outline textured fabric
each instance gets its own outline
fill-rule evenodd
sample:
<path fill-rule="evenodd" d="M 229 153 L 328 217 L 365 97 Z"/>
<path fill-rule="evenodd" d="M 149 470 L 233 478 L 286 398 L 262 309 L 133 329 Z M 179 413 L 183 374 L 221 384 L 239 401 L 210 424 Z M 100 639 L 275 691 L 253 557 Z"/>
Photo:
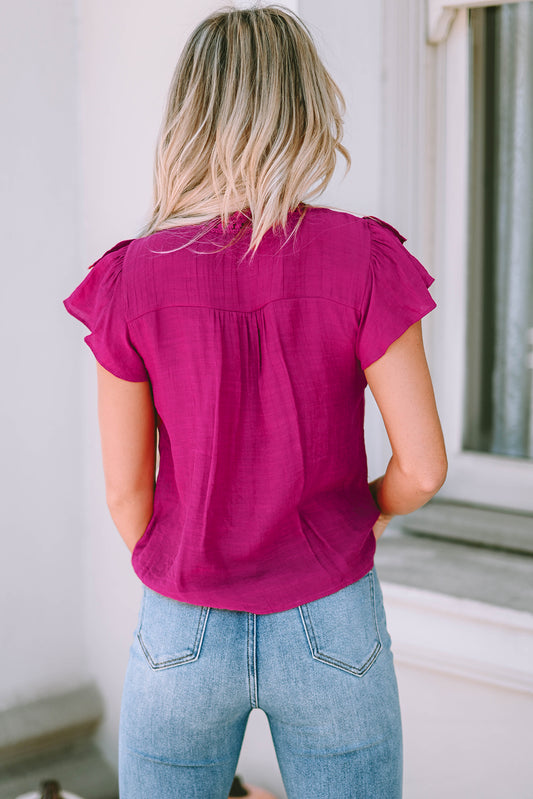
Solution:
<path fill-rule="evenodd" d="M 380 582 L 375 568 L 358 581 L 326 597 L 280 613 L 258 615 L 186 604 L 167 598 L 145 587 L 131 646 L 122 695 L 119 731 L 119 795 L 125 799 L 227 799 L 238 762 L 247 723 L 252 709 L 261 708 L 268 720 L 287 799 L 400 799 L 402 793 L 403 745 L 398 689 Z"/>
<path fill-rule="evenodd" d="M 362 370 L 384 354 L 390 344 L 436 305 L 427 290 L 433 279 L 403 245 L 405 239 L 387 223 L 321 207 L 308 207 L 298 230 L 294 229 L 303 205 L 289 216 L 286 242 L 282 233 L 268 232 L 253 260 L 244 256 L 249 239 L 242 214 L 236 214 L 226 232 L 220 224 L 192 245 L 189 241 L 199 228 L 176 228 L 118 244 L 101 258 L 65 303 L 67 310 L 87 325 L 92 333 L 85 339 L 102 365 L 123 380 L 151 382 L 158 418 L 160 461 L 153 516 L 132 554 L 132 567 L 145 585 L 168 597 L 194 604 L 259 613 L 278 612 L 323 597 L 357 580 L 372 569 L 375 545 L 372 529 L 379 513 L 368 488 L 363 429 L 365 376 Z"/>

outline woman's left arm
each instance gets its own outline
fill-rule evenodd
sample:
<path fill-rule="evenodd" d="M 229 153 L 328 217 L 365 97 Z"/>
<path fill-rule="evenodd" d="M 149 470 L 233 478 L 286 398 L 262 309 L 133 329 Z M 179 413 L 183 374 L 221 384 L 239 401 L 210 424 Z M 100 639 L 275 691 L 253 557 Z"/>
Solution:
<path fill-rule="evenodd" d="M 156 415 L 150 381 L 132 382 L 118 378 L 97 363 L 98 399 L 98 413 L 107 505 L 119 533 L 131 552 L 145 531 L 153 512 L 155 483 L 156 445 Z"/>

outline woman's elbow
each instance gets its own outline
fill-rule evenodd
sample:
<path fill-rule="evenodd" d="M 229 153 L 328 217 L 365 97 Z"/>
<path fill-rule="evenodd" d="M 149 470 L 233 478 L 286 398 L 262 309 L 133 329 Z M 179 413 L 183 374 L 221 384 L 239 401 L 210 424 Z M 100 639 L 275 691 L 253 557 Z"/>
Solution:
<path fill-rule="evenodd" d="M 448 463 L 446 454 L 443 450 L 439 457 L 426 464 L 424 468 L 420 470 L 417 476 L 417 482 L 420 490 L 429 495 L 433 496 L 440 490 L 446 479 L 448 468 Z"/>

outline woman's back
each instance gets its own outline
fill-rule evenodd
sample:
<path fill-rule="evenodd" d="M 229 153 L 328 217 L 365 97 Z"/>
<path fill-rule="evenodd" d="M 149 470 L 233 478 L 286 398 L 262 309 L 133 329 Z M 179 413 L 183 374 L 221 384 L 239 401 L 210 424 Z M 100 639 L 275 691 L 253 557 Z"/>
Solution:
<path fill-rule="evenodd" d="M 152 519 L 133 552 L 133 567 L 144 584 L 169 597 L 195 604 L 261 613 L 281 611 L 332 593 L 362 577 L 372 567 L 375 543 L 372 527 L 379 513 L 368 487 L 363 431 L 365 377 L 363 369 L 380 357 L 394 339 L 435 305 L 427 289 L 433 279 L 403 245 L 401 236 L 381 222 L 326 208 L 306 206 L 289 215 L 287 236 L 267 232 L 253 258 L 246 257 L 250 231 L 233 242 L 246 218 L 236 213 L 226 232 L 220 225 L 191 245 L 191 227 L 166 230 L 120 244 L 103 256 L 65 304 L 94 331 L 86 340 L 107 369 L 125 380 L 150 379 L 158 419 L 160 462 Z M 303 218 L 293 237 L 289 237 L 304 210 Z"/>

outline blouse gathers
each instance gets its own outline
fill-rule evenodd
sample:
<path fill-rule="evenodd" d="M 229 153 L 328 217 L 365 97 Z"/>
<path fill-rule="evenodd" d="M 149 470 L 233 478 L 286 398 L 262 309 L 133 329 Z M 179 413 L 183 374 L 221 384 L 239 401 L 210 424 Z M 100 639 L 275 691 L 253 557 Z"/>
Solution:
<path fill-rule="evenodd" d="M 132 567 L 143 584 L 164 595 L 191 604 L 260 613 L 278 612 L 321 598 L 361 578 L 372 568 L 376 544 L 372 528 L 380 513 L 369 491 L 363 429 L 365 376 L 363 370 L 383 355 L 393 341 L 436 306 L 428 290 L 434 279 L 404 245 L 405 238 L 383 220 L 309 205 L 300 226 L 285 244 L 282 234 L 268 231 L 253 259 L 244 256 L 250 233 L 230 243 L 243 220 L 236 214 L 228 231 L 218 225 L 192 245 L 190 241 L 198 227 L 173 228 L 116 244 L 91 266 L 88 275 L 64 302 L 67 311 L 90 328 L 85 340 L 102 366 L 124 381 L 151 381 L 159 432 L 159 464 L 152 517 L 132 553 Z M 289 231 L 298 220 L 299 208 L 288 217 Z"/>

